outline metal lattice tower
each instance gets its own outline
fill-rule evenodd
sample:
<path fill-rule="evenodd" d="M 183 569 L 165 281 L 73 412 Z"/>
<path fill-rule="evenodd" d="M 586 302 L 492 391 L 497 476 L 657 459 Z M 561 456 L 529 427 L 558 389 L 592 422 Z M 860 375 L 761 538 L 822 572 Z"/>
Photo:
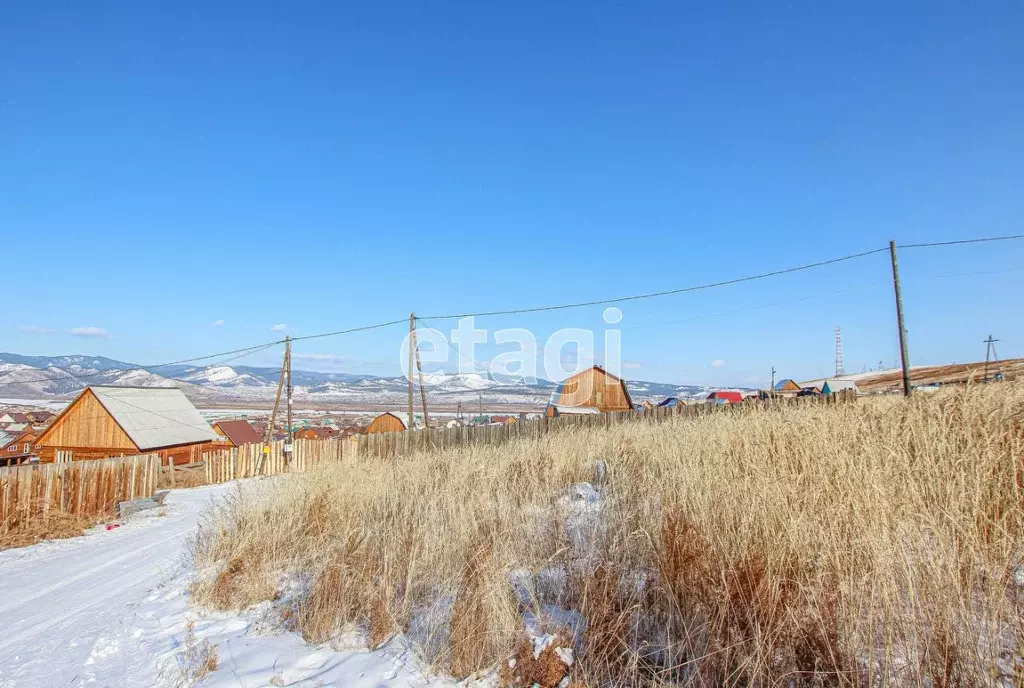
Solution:
<path fill-rule="evenodd" d="M 842 337 L 841 328 L 837 326 L 835 330 L 836 351 L 835 352 L 835 375 L 840 376 L 844 374 L 843 352 L 842 343 Z"/>

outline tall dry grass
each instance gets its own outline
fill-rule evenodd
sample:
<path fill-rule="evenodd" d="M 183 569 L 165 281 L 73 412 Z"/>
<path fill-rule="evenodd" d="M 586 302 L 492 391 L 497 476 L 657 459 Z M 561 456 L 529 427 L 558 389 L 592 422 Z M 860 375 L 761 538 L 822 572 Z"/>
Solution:
<path fill-rule="evenodd" d="M 285 617 L 310 641 L 325 641 L 355 624 L 367 630 L 374 645 L 403 632 L 437 668 L 459 677 L 507 663 L 521 641 L 525 621 L 571 638 L 577 653 L 572 679 L 584 685 L 1020 685 L 1024 678 L 1024 385 L 1006 384 L 953 389 L 911 399 L 874 399 L 851 406 L 760 409 L 652 424 L 640 422 L 587 433 L 568 431 L 528 442 L 387 459 L 360 458 L 274 483 L 229 503 L 211 515 L 194 542 L 197 562 L 206 572 L 194 589 L 199 603 L 235 609 L 278 597 L 280 575 L 302 571 L 302 593 L 280 599 Z"/>

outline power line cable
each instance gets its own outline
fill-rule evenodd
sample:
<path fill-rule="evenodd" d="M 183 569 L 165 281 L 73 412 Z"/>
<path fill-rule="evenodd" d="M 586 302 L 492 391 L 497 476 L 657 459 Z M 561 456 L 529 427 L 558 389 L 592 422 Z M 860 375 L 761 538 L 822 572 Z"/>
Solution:
<path fill-rule="evenodd" d="M 992 242 L 1024 239 L 1024 235 L 1009 235 L 1005 236 L 991 237 L 925 243 L 905 244 L 896 246 L 901 249 L 908 249 L 960 245 L 982 243 Z"/>
<path fill-rule="evenodd" d="M 808 264 L 754 275 L 681 288 L 622 297 L 565 304 L 493 311 L 486 311 L 433 316 L 428 316 L 433 320 L 458 319 L 468 317 L 479 317 L 501 315 L 509 315 L 560 310 L 592 306 L 613 304 L 691 292 L 758 280 L 835 264 L 888 251 L 888 247 L 877 249 Z"/>
<path fill-rule="evenodd" d="M 502 315 L 511 315 L 571 309 L 600 305 L 607 305 L 692 292 L 759 280 L 836 264 L 888 251 L 888 246 L 876 249 L 793 267 L 753 275 L 680 288 L 621 297 L 564 304 L 513 309 L 430 316 L 430 320 L 444 320 Z M 140 369 L 148 370 L 208 360 L 226 355 L 254 353 L 284 343 L 284 339 L 248 347 L 159 364 L 85 374 L 67 374 L 58 379 L 64 380 L 89 378 Z M 384 328 L 407 322 L 406 317 L 386 322 L 334 331 L 294 337 L 291 341 L 299 341 L 330 337 Z M 898 248 L 919 248 L 1024 239 L 1024 235 L 1010 235 L 1005 236 L 902 245 Z M 54 378 L 41 378 L 34 380 L 20 380 L 19 384 L 54 381 Z"/>

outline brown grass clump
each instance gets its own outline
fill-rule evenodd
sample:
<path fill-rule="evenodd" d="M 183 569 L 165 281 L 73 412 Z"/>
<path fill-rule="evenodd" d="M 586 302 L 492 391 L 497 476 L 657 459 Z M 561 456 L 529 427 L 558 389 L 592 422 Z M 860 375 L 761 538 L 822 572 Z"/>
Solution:
<path fill-rule="evenodd" d="M 0 550 L 28 546 L 45 540 L 70 538 L 82 535 L 83 531 L 107 519 L 107 516 L 88 518 L 71 514 L 55 509 L 44 512 L 42 504 L 33 504 L 27 513 L 19 508 L 0 524 Z"/>
<path fill-rule="evenodd" d="M 195 632 L 194 622 L 189 622 L 183 644 L 183 650 L 179 660 L 182 682 L 186 685 L 191 686 L 195 685 L 218 668 L 219 664 L 219 653 L 216 645 L 212 644 L 208 640 L 198 641 Z"/>
<path fill-rule="evenodd" d="M 555 688 L 561 685 L 562 681 L 569 675 L 570 667 L 558 653 L 560 649 L 572 649 L 571 639 L 559 634 L 554 641 L 544 647 L 536 655 L 533 640 L 526 636 L 521 637 L 514 653 L 507 663 L 503 664 L 499 673 L 501 685 L 507 688 L 528 688 L 535 686 L 542 688 Z"/>
<path fill-rule="evenodd" d="M 516 644 L 527 619 L 564 628 L 578 659 L 570 671 L 574 681 L 591 686 L 718 685 L 1017 685 L 1024 663 L 1024 384 L 1005 383 L 944 390 L 914 397 L 866 399 L 853 406 L 761 407 L 650 424 L 641 421 L 588 432 L 569 430 L 498 447 L 478 446 L 385 459 L 359 457 L 280 481 L 259 483 L 209 517 L 196 539 L 195 556 L 200 567 L 221 574 L 202 577 L 195 590 L 199 602 L 223 609 L 273 599 L 280 574 L 300 571 L 310 582 L 295 611 L 295 628 L 310 640 L 327 640 L 352 623 L 364 629 L 374 646 L 403 632 L 429 662 L 461 678 L 516 658 L 519 674 L 504 673 L 508 683 L 533 677 Z M 581 483 L 599 482 L 598 493 Z"/>

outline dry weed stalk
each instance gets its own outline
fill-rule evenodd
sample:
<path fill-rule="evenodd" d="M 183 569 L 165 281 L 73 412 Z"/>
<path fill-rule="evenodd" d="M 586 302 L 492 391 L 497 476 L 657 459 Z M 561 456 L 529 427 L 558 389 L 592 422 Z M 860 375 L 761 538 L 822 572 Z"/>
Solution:
<path fill-rule="evenodd" d="M 584 622 L 570 631 L 580 655 L 573 676 L 589 685 L 778 685 L 988 685 L 1020 675 L 1024 600 L 1024 385 L 1007 383 L 944 390 L 910 399 L 868 398 L 852 406 L 759 409 L 651 424 L 639 422 L 586 433 L 568 431 L 521 443 L 379 459 L 360 457 L 312 473 L 266 484 L 224 508 L 204 525 L 194 548 L 199 565 L 232 573 L 204 579 L 195 589 L 200 602 L 220 608 L 245 606 L 273 597 L 271 582 L 283 572 L 306 571 L 313 581 L 295 623 L 308 639 L 326 640 L 348 623 L 361 624 L 380 643 L 393 632 L 405 632 L 437 666 L 461 676 L 507 661 L 523 628 L 523 613 L 577 612 Z M 604 461 L 599 511 L 563 505 L 571 486 L 592 480 L 596 460 Z M 532 598 L 514 606 L 511 578 L 532 580 Z"/>

